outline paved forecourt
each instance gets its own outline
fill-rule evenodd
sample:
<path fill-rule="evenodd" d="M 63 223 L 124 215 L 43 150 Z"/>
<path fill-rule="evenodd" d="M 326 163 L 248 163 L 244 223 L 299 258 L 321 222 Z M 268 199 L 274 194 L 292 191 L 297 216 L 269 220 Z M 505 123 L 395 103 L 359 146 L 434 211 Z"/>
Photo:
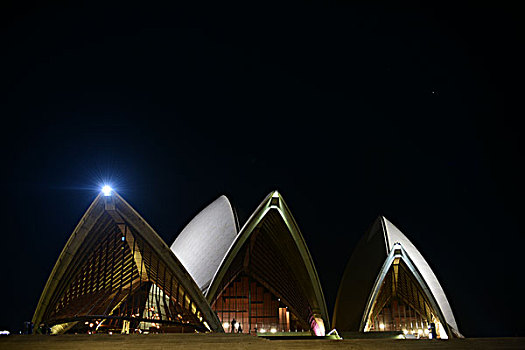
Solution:
<path fill-rule="evenodd" d="M 395 350 L 400 349 L 440 349 L 525 349 L 525 338 L 474 338 L 443 340 L 401 340 L 379 339 L 352 339 L 336 340 L 320 339 L 298 340 L 269 340 L 249 335 L 225 334 L 162 334 L 140 335 L 109 335 L 105 334 L 89 335 L 64 335 L 56 336 L 34 335 L 15 335 L 0 337 L 0 349 L 20 350 L 29 349 L 84 349 L 117 350 L 124 349 L 128 350 L 195 349 L 231 350 L 236 349 L 352 349 L 360 350 L 375 349 Z"/>

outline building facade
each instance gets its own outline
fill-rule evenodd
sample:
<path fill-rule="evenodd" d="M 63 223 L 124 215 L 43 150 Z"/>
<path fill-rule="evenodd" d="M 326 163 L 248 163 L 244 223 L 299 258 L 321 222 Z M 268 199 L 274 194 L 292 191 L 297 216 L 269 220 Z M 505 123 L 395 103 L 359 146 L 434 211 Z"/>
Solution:
<path fill-rule="evenodd" d="M 273 190 L 240 228 L 233 207 L 226 196 L 220 197 L 205 208 L 190 221 L 169 247 L 137 212 L 113 190 L 97 197 L 79 222 L 63 250 L 47 282 L 34 314 L 33 322 L 38 329 L 50 328 L 53 334 L 107 332 L 129 333 L 138 332 L 240 332 L 253 334 L 299 332 L 322 336 L 331 328 L 324 297 L 318 275 L 305 241 L 291 212 L 280 193 Z M 461 337 L 452 311 L 442 288 L 427 262 L 406 236 L 384 217 L 379 217 L 360 241 L 350 259 L 341 281 L 336 301 L 332 324 L 339 332 L 404 332 L 407 336 L 428 337 L 433 334 L 439 338 Z"/>
<path fill-rule="evenodd" d="M 297 225 L 281 195 L 276 190 L 267 196 L 237 234 L 235 227 L 235 216 L 231 206 L 223 195 L 195 217 L 186 227 L 172 245 L 172 249 L 177 256 L 184 256 L 183 260 L 191 267 L 189 271 L 196 280 L 201 281 L 201 288 L 212 308 L 217 314 L 226 332 L 272 333 L 281 332 L 312 332 L 317 335 L 324 335 L 329 321 L 321 287 L 312 259 Z M 203 267 L 207 260 L 198 255 L 187 254 L 198 246 L 211 258 L 212 264 Z"/>

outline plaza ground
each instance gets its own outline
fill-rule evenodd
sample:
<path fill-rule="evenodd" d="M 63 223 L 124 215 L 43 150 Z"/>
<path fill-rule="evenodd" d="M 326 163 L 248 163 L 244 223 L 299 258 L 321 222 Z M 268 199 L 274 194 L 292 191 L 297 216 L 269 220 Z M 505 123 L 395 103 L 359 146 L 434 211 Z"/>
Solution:
<path fill-rule="evenodd" d="M 478 338 L 456 339 L 443 341 L 419 340 L 363 339 L 354 339 L 332 340 L 325 339 L 313 340 L 270 340 L 248 335 L 224 334 L 165 334 L 143 335 L 116 335 L 98 334 L 96 335 L 64 335 L 56 336 L 34 335 L 15 335 L 0 337 L 0 349 L 18 350 L 33 349 L 91 349 L 110 350 L 131 349 L 150 350 L 173 349 L 207 349 L 218 350 L 251 349 L 255 350 L 272 349 L 350 349 L 354 350 L 383 349 L 387 350 L 408 349 L 420 350 L 435 349 L 525 349 L 525 338 Z"/>

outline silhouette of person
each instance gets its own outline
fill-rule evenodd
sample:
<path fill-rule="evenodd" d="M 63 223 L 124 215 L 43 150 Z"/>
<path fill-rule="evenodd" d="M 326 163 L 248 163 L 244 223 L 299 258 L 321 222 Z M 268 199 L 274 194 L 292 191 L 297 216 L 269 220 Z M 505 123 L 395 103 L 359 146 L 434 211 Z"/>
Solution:
<path fill-rule="evenodd" d="M 437 339 L 437 335 L 435 323 L 433 322 L 431 323 L 430 324 L 430 330 L 432 335 L 432 339 Z"/>
<path fill-rule="evenodd" d="M 234 333 L 235 331 L 235 324 L 237 323 L 234 317 L 231 322 L 231 333 Z"/>

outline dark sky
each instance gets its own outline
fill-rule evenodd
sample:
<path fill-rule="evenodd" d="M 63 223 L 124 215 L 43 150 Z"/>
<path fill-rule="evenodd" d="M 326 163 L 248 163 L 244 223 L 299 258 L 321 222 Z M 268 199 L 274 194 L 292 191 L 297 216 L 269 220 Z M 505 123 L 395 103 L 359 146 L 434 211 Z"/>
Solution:
<path fill-rule="evenodd" d="M 407 235 L 426 257 L 442 284 L 455 313 L 459 328 L 466 336 L 525 336 L 523 269 L 523 149 L 519 119 L 523 117 L 523 22 L 519 9 L 496 1 L 490 7 L 474 2 L 460 5 L 428 4 L 383 5 L 371 2 L 242 2 L 234 4 L 196 4 L 192 8 L 142 3 L 42 2 L 35 4 L 2 1 L 0 10 L 1 76 L 2 221 L 0 262 L 2 267 L 0 327 L 15 330 L 31 318 L 43 287 L 67 239 L 105 180 L 109 182 L 170 243 L 191 218 L 222 193 L 228 196 L 243 222 L 271 190 L 279 189 L 294 214 L 317 266 L 330 314 L 343 269 L 358 239 L 378 215 L 385 215 Z"/>

